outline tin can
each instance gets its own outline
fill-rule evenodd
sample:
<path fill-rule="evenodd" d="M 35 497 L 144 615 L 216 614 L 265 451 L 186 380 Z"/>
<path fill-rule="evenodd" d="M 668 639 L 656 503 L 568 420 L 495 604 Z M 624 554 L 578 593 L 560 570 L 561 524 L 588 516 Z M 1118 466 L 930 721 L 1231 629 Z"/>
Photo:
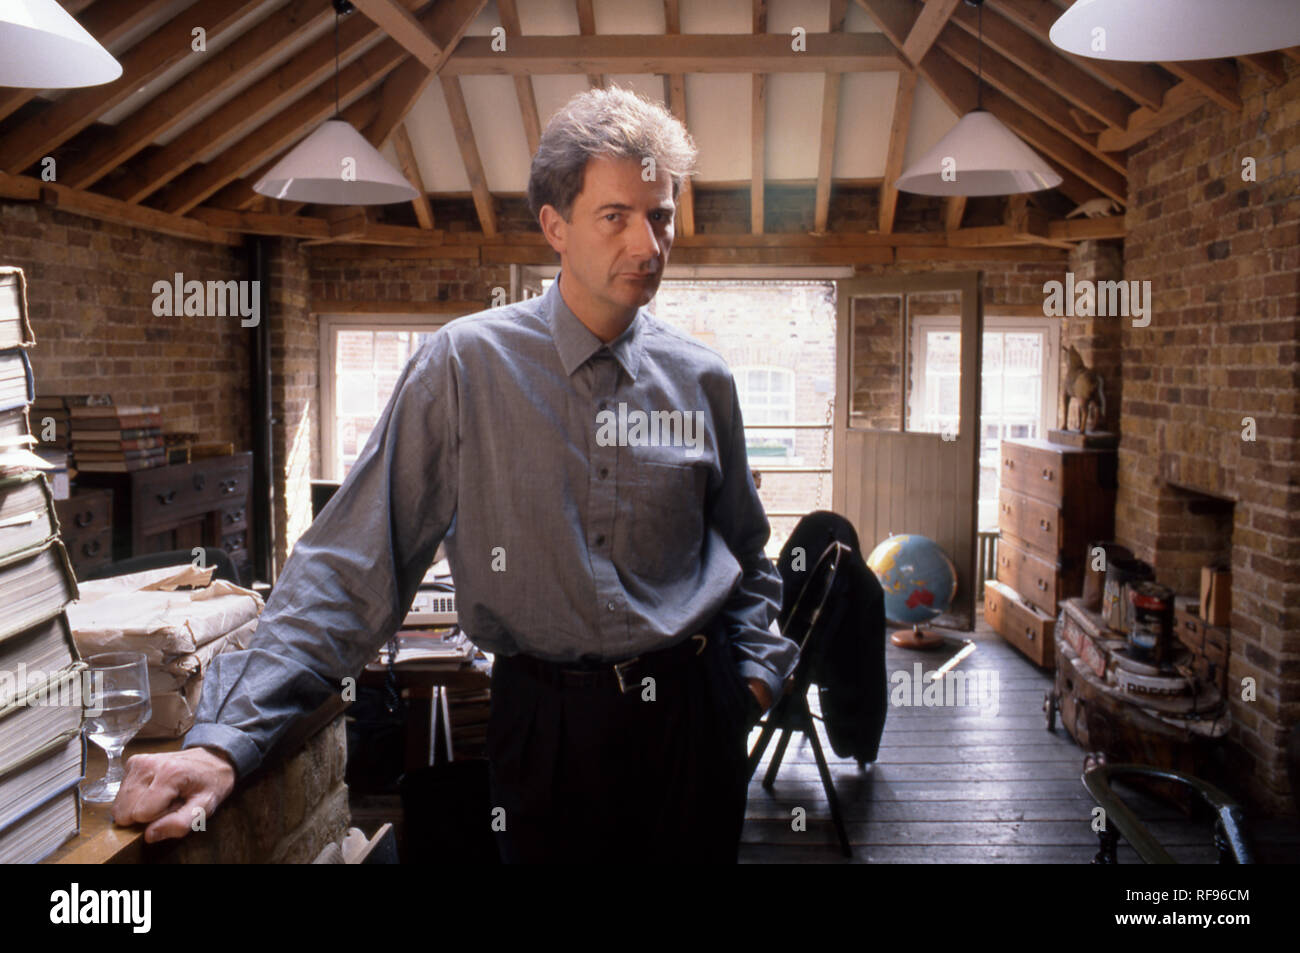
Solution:
<path fill-rule="evenodd" d="M 1132 584 L 1129 595 L 1132 608 L 1129 642 L 1130 654 L 1139 659 L 1159 665 L 1164 661 L 1167 654 L 1172 625 L 1174 597 L 1173 589 L 1150 581 L 1142 581 Z"/>
<path fill-rule="evenodd" d="M 1102 616 L 1107 627 L 1119 633 L 1128 633 L 1130 626 L 1130 603 L 1127 588 L 1138 582 L 1154 580 L 1154 571 L 1150 565 L 1138 559 L 1108 558 L 1102 601 Z"/>

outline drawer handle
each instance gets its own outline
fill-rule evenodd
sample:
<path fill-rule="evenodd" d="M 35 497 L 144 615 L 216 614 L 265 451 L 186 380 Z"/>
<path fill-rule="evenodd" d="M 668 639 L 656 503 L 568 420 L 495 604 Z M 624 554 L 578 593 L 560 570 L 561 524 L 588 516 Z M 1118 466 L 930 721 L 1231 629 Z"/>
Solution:
<path fill-rule="evenodd" d="M 1053 470 L 1050 468 L 1044 468 L 1042 472 L 1042 479 L 1050 482 L 1053 478 Z"/>
<path fill-rule="evenodd" d="M 87 557 L 92 557 L 98 554 L 101 548 L 101 544 L 100 540 L 96 539 L 89 542 L 83 543 L 82 548 L 83 555 Z"/>
<path fill-rule="evenodd" d="M 1045 519 L 1040 519 L 1039 524 L 1041 529 L 1045 531 L 1050 531 L 1051 527 L 1050 522 Z"/>
<path fill-rule="evenodd" d="M 1004 458 L 1003 463 L 1005 468 L 1010 469 L 1014 469 L 1014 461 L 1009 458 Z"/>
<path fill-rule="evenodd" d="M 241 508 L 240 510 L 227 512 L 225 515 L 225 519 L 227 523 L 236 523 L 243 519 L 244 515 L 244 510 Z"/>
<path fill-rule="evenodd" d="M 231 479 L 220 482 L 220 490 L 223 495 L 228 495 L 234 492 L 238 485 L 238 479 Z"/>
<path fill-rule="evenodd" d="M 193 484 L 196 491 L 201 491 L 204 487 L 206 483 L 206 474 L 202 473 L 198 473 L 193 476 Z"/>
<path fill-rule="evenodd" d="M 162 493 L 157 494 L 157 498 L 160 504 L 165 505 L 169 504 L 173 502 L 177 491 L 173 489 L 164 494 Z"/>
<path fill-rule="evenodd" d="M 1035 637 L 1035 634 L 1032 627 L 1026 627 L 1025 631 L 1025 635 L 1028 641 L 1033 641 Z"/>
<path fill-rule="evenodd" d="M 76 514 L 73 521 L 77 527 L 84 528 L 88 526 L 94 521 L 94 510 L 88 510 L 80 513 Z"/>
<path fill-rule="evenodd" d="M 1005 513 L 1010 514 L 1012 509 L 1010 505 L 1003 503 L 1002 506 L 1002 511 Z"/>
<path fill-rule="evenodd" d="M 1036 585 L 1038 589 L 1044 592 L 1048 591 L 1048 585 L 1041 578 L 1036 580 Z"/>

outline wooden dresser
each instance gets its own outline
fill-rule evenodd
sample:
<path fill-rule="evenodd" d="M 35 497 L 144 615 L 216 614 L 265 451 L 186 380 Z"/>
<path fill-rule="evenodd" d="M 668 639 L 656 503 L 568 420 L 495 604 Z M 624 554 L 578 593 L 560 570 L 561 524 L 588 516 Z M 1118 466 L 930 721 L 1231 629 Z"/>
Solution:
<path fill-rule="evenodd" d="M 114 561 L 156 552 L 191 549 L 197 546 L 213 547 L 225 550 L 239 570 L 244 585 L 252 584 L 249 520 L 251 513 L 252 452 L 245 452 L 183 464 L 174 464 L 126 473 L 80 473 L 77 477 L 78 488 L 101 487 L 113 490 L 112 536 Z"/>
<path fill-rule="evenodd" d="M 79 580 L 94 570 L 113 561 L 112 516 L 112 491 L 107 489 L 78 487 L 71 492 L 68 499 L 55 501 L 55 507 L 60 526 L 60 534 L 68 553 L 74 571 Z"/>
<path fill-rule="evenodd" d="M 1050 668 L 1054 663 L 1053 627 L 1061 601 L 1081 594 L 1088 542 L 1108 540 L 1113 536 L 1117 458 L 1115 450 L 1081 449 L 1039 440 L 1006 440 L 1001 445 L 1002 462 L 996 578 L 1003 585 L 986 588 L 986 617 L 995 630 L 1039 665 Z M 1009 596 L 1009 589 L 1019 596 L 1018 604 Z"/>

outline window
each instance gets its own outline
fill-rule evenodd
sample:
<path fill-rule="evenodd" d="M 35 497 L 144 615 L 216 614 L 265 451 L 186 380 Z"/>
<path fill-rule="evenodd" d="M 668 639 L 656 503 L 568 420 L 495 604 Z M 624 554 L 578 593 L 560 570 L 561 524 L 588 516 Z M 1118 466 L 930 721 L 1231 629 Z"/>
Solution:
<path fill-rule="evenodd" d="M 996 530 L 1001 467 L 1000 446 L 1003 439 L 1044 439 L 1054 413 L 1058 373 L 1059 327 L 1056 322 L 1033 318 L 1014 318 L 985 315 L 982 359 L 978 510 L 980 531 Z M 913 364 L 911 429 L 935 433 L 956 432 L 959 415 L 959 380 L 960 335 L 957 317 L 927 316 L 914 320 L 911 343 Z"/>
<path fill-rule="evenodd" d="M 391 397 L 397 381 L 409 360 L 443 323 L 438 320 L 423 324 L 406 316 L 400 324 L 380 319 L 331 319 L 326 316 L 321 323 L 322 437 L 322 478 L 340 480 L 346 478 Z"/>
<path fill-rule="evenodd" d="M 747 432 L 746 437 L 747 453 L 752 466 L 775 462 L 790 462 L 795 452 L 795 430 L 749 430 L 751 426 L 795 423 L 795 377 L 792 371 L 779 368 L 755 367 L 732 368 Z"/>

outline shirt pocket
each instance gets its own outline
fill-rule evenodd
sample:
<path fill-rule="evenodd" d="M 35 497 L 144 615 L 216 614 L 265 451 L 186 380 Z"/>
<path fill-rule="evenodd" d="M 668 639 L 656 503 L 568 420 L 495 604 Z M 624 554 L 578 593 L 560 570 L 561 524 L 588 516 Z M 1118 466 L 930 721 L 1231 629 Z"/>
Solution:
<path fill-rule="evenodd" d="M 617 564 L 642 577 L 658 581 L 671 581 L 696 571 L 704 535 L 703 494 L 706 473 L 701 469 L 690 465 L 634 460 L 620 494 L 620 507 L 624 531 L 616 537 L 614 551 Z"/>

